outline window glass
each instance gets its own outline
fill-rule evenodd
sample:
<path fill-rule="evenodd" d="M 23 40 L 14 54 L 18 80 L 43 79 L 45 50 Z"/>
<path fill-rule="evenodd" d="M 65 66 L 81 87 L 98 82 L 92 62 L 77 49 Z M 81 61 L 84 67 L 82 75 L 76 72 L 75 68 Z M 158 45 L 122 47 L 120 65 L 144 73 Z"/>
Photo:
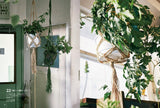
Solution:
<path fill-rule="evenodd" d="M 14 77 L 15 71 L 14 66 L 15 68 L 15 54 L 14 50 L 15 51 L 14 47 L 15 43 L 14 44 L 15 40 L 14 42 L 15 37 L 14 39 L 14 34 L 0 34 L 0 83 L 10 82 L 14 82 Z"/>

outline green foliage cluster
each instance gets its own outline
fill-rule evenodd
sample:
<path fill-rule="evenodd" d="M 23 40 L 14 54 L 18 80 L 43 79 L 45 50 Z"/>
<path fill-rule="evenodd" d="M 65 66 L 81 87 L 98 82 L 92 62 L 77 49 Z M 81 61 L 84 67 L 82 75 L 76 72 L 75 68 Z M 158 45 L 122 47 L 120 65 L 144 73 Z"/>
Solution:
<path fill-rule="evenodd" d="M 82 17 L 80 17 L 80 29 L 82 29 L 85 24 L 85 23 L 82 19 Z"/>
<path fill-rule="evenodd" d="M 131 105 L 131 107 L 129 108 L 140 108 L 137 106 Z"/>
<path fill-rule="evenodd" d="M 98 105 L 99 107 L 104 108 L 120 108 L 120 102 L 118 101 L 113 101 L 108 99 L 106 103 L 99 102 Z"/>
<path fill-rule="evenodd" d="M 141 93 L 143 89 L 145 89 L 153 78 L 149 71 L 147 71 L 146 67 L 152 59 L 151 54 L 156 52 L 159 57 L 160 57 L 160 27 L 151 26 L 153 19 L 154 16 L 150 13 L 149 8 L 148 6 L 144 6 L 140 4 L 139 4 L 137 0 L 95 0 L 93 7 L 92 6 L 93 24 L 92 31 L 96 30 L 95 31 L 96 33 L 101 32 L 106 40 L 107 40 L 113 44 L 123 52 L 124 52 L 125 55 L 128 51 L 132 56 L 133 57 L 129 58 L 124 66 L 124 75 L 123 75 L 126 80 L 126 86 L 129 90 L 128 95 L 132 95 L 139 100 L 140 100 Z"/>
<path fill-rule="evenodd" d="M 59 55 L 61 52 L 64 53 L 69 53 L 72 48 L 69 43 L 69 41 L 68 43 L 65 39 L 65 36 L 61 36 L 63 37 L 58 37 L 57 41 L 54 42 L 48 39 L 47 40 L 47 41 L 44 47 L 45 51 L 44 52 L 45 57 L 44 62 L 45 65 L 49 66 L 53 65 L 55 59 L 58 53 Z"/>
<path fill-rule="evenodd" d="M 88 73 L 89 72 L 89 68 L 87 60 L 85 63 L 85 73 Z"/>
<path fill-rule="evenodd" d="M 88 103 L 84 103 L 80 102 L 80 107 L 88 106 L 89 104 Z"/>
<path fill-rule="evenodd" d="M 111 92 L 108 87 L 109 86 L 105 85 L 102 87 L 100 88 L 107 91 L 106 92 L 104 95 L 104 100 L 108 99 L 109 97 L 110 99 L 111 93 Z"/>
<path fill-rule="evenodd" d="M 23 19 L 23 24 L 22 24 L 24 29 L 24 33 L 33 34 L 40 33 L 44 31 L 46 29 L 42 26 L 43 22 L 44 24 L 46 20 L 46 16 L 48 15 L 48 12 L 46 12 L 44 13 L 38 17 L 39 18 L 33 21 L 31 22 L 33 23 L 29 23 L 29 21 L 25 19 L 24 21 Z"/>
<path fill-rule="evenodd" d="M 68 43 L 65 39 L 65 36 L 60 37 L 60 38 L 58 37 L 57 41 L 53 42 L 54 41 L 49 40 L 49 36 L 47 36 L 47 41 L 44 47 L 45 51 L 44 52 L 44 58 L 45 56 L 44 60 L 44 64 L 49 67 L 48 68 L 47 81 L 48 79 L 47 83 L 48 81 L 46 88 L 46 90 L 49 94 L 52 90 L 51 77 L 50 78 L 51 74 L 50 66 L 53 65 L 56 58 L 57 54 L 64 53 L 69 53 L 72 48 L 69 43 L 69 41 Z"/>
<path fill-rule="evenodd" d="M 107 108 L 120 108 L 120 106 L 119 101 L 115 101 L 109 100 L 107 102 Z"/>

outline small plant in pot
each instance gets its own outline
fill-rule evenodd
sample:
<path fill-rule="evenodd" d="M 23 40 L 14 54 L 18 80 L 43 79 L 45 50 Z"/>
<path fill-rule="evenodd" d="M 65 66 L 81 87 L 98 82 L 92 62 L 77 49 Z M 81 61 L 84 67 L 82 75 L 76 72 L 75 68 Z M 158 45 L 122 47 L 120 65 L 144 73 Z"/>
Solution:
<path fill-rule="evenodd" d="M 51 72 L 50 68 L 52 64 L 53 65 L 56 58 L 58 54 L 62 53 L 66 53 L 68 54 L 72 48 L 69 43 L 69 41 L 68 43 L 65 39 L 65 36 L 59 37 L 58 38 L 55 42 L 50 40 L 49 37 L 49 36 L 46 37 L 47 41 L 44 47 L 45 51 L 44 52 L 44 62 L 45 66 L 49 67 L 48 68 L 47 79 L 47 83 L 46 90 L 48 93 L 52 92 L 52 88 L 51 77 Z"/>
<path fill-rule="evenodd" d="M 33 23 L 29 23 L 28 20 L 24 19 L 26 20 L 23 20 L 23 23 L 22 26 L 23 24 L 24 34 L 26 34 L 28 42 L 30 48 L 32 48 L 40 46 L 40 39 L 39 34 L 43 32 L 45 29 L 42 25 L 44 22 L 45 24 L 46 18 L 45 18 L 48 14 L 48 12 L 46 12 L 44 13 L 38 17 L 39 18 L 33 21 L 31 22 Z"/>

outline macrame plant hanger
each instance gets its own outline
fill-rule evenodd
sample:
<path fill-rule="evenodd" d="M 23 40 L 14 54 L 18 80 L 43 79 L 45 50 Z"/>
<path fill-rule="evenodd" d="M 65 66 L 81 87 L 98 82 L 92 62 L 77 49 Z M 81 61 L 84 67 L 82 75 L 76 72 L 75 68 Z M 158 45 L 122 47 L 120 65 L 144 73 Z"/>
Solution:
<path fill-rule="evenodd" d="M 35 49 L 40 46 L 41 42 L 40 37 L 38 32 L 34 35 L 36 36 L 32 36 L 29 34 L 27 34 L 28 38 L 32 41 L 29 43 L 29 46 L 33 45 L 33 47 L 31 47 L 32 51 L 31 56 L 31 64 L 32 72 L 33 74 L 37 72 L 36 63 L 36 53 Z M 32 20 L 35 21 L 33 20 L 37 19 L 36 8 L 35 0 L 32 0 L 32 4 L 30 16 L 29 22 L 31 25 Z M 37 43 L 36 41 L 38 38 L 39 42 Z"/>
<path fill-rule="evenodd" d="M 49 62 L 48 66 L 47 79 L 46 92 L 51 93 L 52 92 L 52 88 L 51 75 L 51 68 L 50 70 L 51 65 Z M 49 43 L 50 42 L 49 37 L 51 34 L 52 36 L 51 32 L 52 30 L 51 17 L 52 4 L 51 0 L 49 0 L 49 26 L 48 30 L 47 43 Z"/>
<path fill-rule="evenodd" d="M 108 62 L 110 62 L 111 67 L 113 71 L 112 76 L 112 84 L 111 99 L 113 101 L 121 101 L 120 96 L 119 90 L 118 79 L 115 67 L 114 66 L 115 63 L 122 63 L 126 61 L 127 59 L 128 57 L 129 59 L 129 54 L 127 51 L 124 55 L 124 52 L 123 52 L 116 47 L 117 46 L 112 45 L 113 47 L 108 50 L 104 53 L 99 52 L 99 49 L 103 42 L 107 42 L 108 44 L 108 41 L 106 40 L 101 32 L 99 32 L 99 34 L 101 37 L 101 39 L 98 44 L 96 50 L 97 54 L 97 58 L 100 63 L 104 63 L 104 64 Z M 118 51 L 119 52 L 121 57 L 117 58 L 113 58 L 115 57 L 111 54 L 115 51 Z"/>
<path fill-rule="evenodd" d="M 40 37 L 38 32 L 34 35 L 36 36 L 32 36 L 29 34 L 27 34 L 28 37 L 31 41 L 29 45 L 29 46 L 32 50 L 31 57 L 31 64 L 32 74 L 34 74 L 34 108 L 36 108 L 36 75 L 37 71 L 36 64 L 36 49 L 39 45 L 40 47 L 41 42 Z M 35 0 L 32 0 L 32 5 L 30 15 L 29 23 L 31 24 L 32 20 L 33 20 L 33 21 L 37 19 L 36 7 Z M 39 39 L 39 42 L 38 43 L 34 41 L 37 39 Z M 33 47 L 30 46 L 33 45 Z"/>

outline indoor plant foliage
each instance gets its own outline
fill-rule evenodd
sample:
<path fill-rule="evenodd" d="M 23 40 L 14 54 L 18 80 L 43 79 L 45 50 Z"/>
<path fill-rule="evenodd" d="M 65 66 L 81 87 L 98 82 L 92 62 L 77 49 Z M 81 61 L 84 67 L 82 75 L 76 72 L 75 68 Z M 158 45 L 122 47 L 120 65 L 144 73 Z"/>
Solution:
<path fill-rule="evenodd" d="M 140 4 L 139 4 L 137 0 L 95 0 L 95 2 L 92 8 L 93 22 L 92 32 L 94 29 L 98 35 L 99 31 L 103 34 L 104 38 L 114 45 L 118 48 L 125 54 L 128 52 L 132 55 L 127 61 L 124 66 L 124 73 L 123 75 L 126 80 L 126 86 L 129 90 L 127 95 L 133 94 L 135 98 L 139 99 L 140 100 L 141 93 L 143 89 L 145 89 L 153 78 L 149 71 L 145 68 L 151 60 L 152 59 L 151 54 L 156 52 L 159 57 L 160 57 L 160 27 L 151 26 L 152 21 L 154 16 L 150 13 L 149 8 Z"/>
<path fill-rule="evenodd" d="M 26 33 L 30 34 L 34 34 L 35 36 L 36 33 L 40 33 L 44 31 L 46 29 L 41 25 L 46 21 L 46 17 L 48 14 L 48 12 L 46 12 L 44 13 L 38 17 L 38 18 L 33 21 L 31 22 L 33 23 L 29 23 L 28 20 L 24 19 L 26 20 L 23 20 L 23 24 L 22 24 L 24 28 L 24 32 L 26 35 Z"/>
<path fill-rule="evenodd" d="M 49 36 L 48 35 L 47 41 L 44 47 L 45 51 L 44 52 L 44 58 L 45 56 L 44 60 L 44 64 L 47 66 L 48 66 L 47 81 L 46 91 L 49 93 L 52 91 L 51 76 L 51 72 L 50 68 L 52 64 L 53 65 L 56 58 L 58 54 L 63 53 L 69 53 L 72 48 L 69 43 L 69 41 L 68 43 L 65 39 L 65 36 L 63 36 L 60 38 L 58 37 L 57 41 L 54 42 L 54 41 L 49 40 Z"/>
<path fill-rule="evenodd" d="M 65 39 L 65 36 L 62 36 L 60 39 L 58 36 L 58 38 L 55 42 L 50 40 L 50 38 L 49 38 L 51 34 L 52 28 L 51 19 L 52 21 L 51 15 L 52 11 L 51 13 L 52 7 L 52 2 L 53 1 L 49 0 L 49 13 L 48 11 L 49 19 L 49 25 L 48 32 L 48 36 L 46 36 L 47 41 L 46 42 L 44 48 L 45 49 L 44 54 L 44 63 L 47 67 L 48 65 L 47 80 L 46 91 L 49 93 L 53 92 L 52 91 L 51 75 L 51 71 L 50 69 L 51 65 L 53 65 L 57 55 L 61 53 L 69 53 L 72 48 L 69 43 L 69 41 L 68 43 Z"/>
<path fill-rule="evenodd" d="M 48 16 L 48 12 L 46 12 L 41 15 L 36 19 L 31 22 L 31 18 L 30 21 L 29 23 L 29 21 L 25 19 L 24 21 L 23 19 L 23 25 L 22 23 L 24 32 L 25 36 L 26 35 L 28 43 L 30 48 L 35 48 L 40 46 L 40 42 L 41 42 L 39 34 L 43 32 L 45 29 L 46 28 L 41 25 L 45 22 L 46 18 L 47 14 Z"/>

